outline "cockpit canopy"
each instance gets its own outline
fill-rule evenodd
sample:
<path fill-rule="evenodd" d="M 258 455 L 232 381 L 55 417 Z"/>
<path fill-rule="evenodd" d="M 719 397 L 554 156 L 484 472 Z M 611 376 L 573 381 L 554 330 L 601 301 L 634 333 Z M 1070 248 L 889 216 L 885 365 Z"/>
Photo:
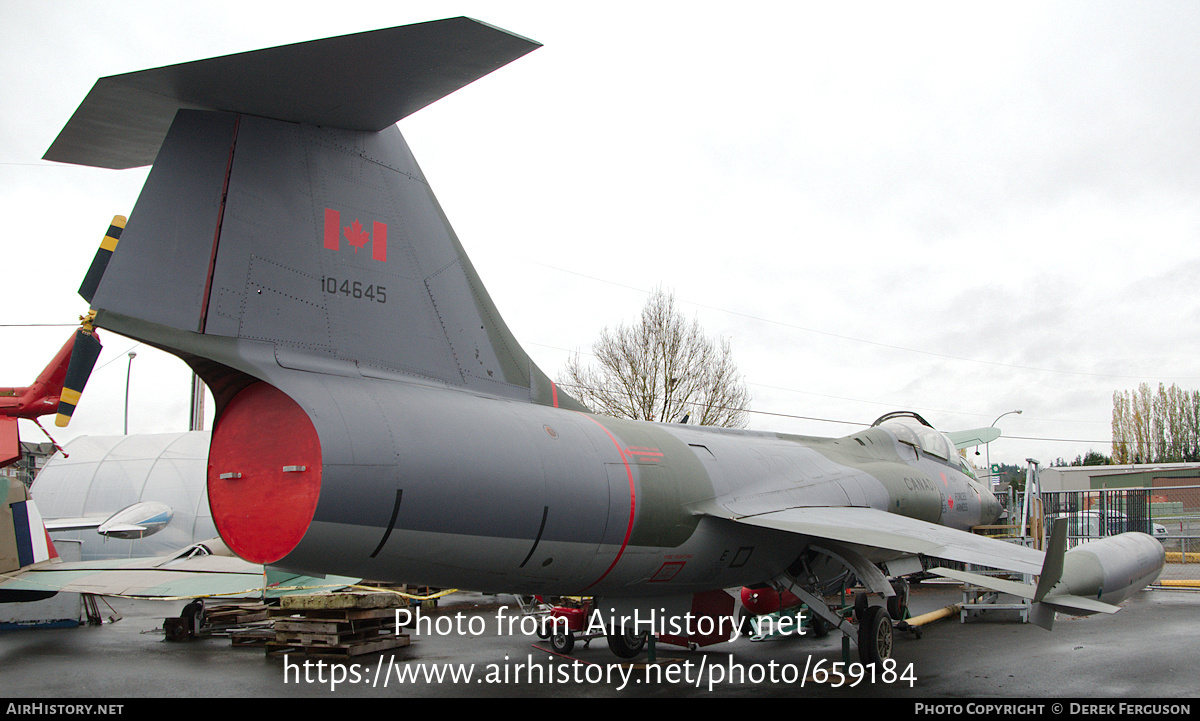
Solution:
<path fill-rule="evenodd" d="M 906 444 L 913 446 L 923 452 L 949 462 L 955 458 L 954 445 L 947 436 L 935 429 L 916 413 L 908 412 L 895 412 L 884 415 L 871 425 L 883 427 L 896 435 L 897 439 Z"/>

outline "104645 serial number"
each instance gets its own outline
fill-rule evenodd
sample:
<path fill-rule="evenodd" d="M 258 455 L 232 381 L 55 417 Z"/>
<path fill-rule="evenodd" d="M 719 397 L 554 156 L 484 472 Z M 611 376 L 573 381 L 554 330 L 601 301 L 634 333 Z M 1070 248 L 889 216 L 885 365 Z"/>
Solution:
<path fill-rule="evenodd" d="M 322 290 L 326 293 L 332 295 L 340 295 L 356 299 L 363 299 L 380 303 L 387 303 L 386 287 L 369 284 L 365 285 L 359 281 L 342 280 L 332 277 L 324 277 L 322 281 Z"/>

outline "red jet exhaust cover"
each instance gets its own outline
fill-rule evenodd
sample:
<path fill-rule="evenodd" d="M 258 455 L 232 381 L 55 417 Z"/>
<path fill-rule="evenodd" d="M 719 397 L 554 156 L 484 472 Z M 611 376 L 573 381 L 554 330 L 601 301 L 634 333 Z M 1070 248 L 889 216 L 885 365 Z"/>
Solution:
<path fill-rule="evenodd" d="M 207 481 L 209 502 L 213 520 L 223 541 L 237 556 L 254 563 L 272 563 L 284 557 L 300 542 L 311 523 L 319 497 L 322 465 L 319 437 L 307 414 L 295 401 L 269 384 L 259 382 L 242 390 L 230 403 L 216 423 L 210 446 Z"/>

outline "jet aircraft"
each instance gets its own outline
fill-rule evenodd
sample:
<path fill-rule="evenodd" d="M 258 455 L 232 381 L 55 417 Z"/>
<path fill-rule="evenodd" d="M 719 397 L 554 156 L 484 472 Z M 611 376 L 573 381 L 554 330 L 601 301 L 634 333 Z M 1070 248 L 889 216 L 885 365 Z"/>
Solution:
<path fill-rule="evenodd" d="M 535 49 L 538 43 L 468 18 L 451 18 L 100 78 L 45 155 L 48 160 L 110 168 L 154 165 L 114 252 L 82 289 L 95 325 L 177 354 L 211 387 L 217 405 L 207 479 L 213 519 L 229 548 L 246 560 L 303 571 L 521 594 L 594 596 L 608 616 L 609 647 L 623 657 L 637 654 L 648 630 L 636 618 L 729 617 L 735 605 L 725 588 L 762 584 L 793 593 L 831 625 L 855 639 L 865 661 L 890 654 L 892 625 L 886 602 L 903 594 L 900 577 L 922 569 L 921 555 L 1038 575 L 1039 584 L 1011 584 L 1036 602 L 1045 626 L 1058 608 L 1080 613 L 1107 611 L 1158 575 L 1164 551 L 1149 535 L 1127 534 L 1069 552 L 1056 539 L 1048 553 L 974 535 L 968 529 L 995 519 L 999 504 L 961 461 L 954 440 L 913 414 L 888 415 L 866 430 L 837 438 L 627 421 L 592 414 L 536 367 L 502 320 L 396 125 L 408 115 Z M 852 622 L 825 605 L 822 595 L 849 568 L 871 594 Z"/>

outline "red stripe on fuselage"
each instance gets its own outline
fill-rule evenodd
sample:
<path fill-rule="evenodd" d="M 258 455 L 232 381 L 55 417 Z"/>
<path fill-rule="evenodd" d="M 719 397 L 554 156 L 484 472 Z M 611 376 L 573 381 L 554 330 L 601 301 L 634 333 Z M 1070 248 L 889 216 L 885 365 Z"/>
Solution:
<path fill-rule="evenodd" d="M 623 555 L 628 545 L 631 536 L 634 523 L 636 504 L 636 495 L 632 472 L 627 453 L 613 434 L 602 424 L 591 416 L 585 416 L 601 428 L 608 436 L 613 443 L 621 457 L 627 476 L 629 487 L 629 516 L 627 526 L 621 547 L 613 561 L 601 576 L 591 583 L 584 587 L 584 591 L 598 584 L 612 571 Z"/>

